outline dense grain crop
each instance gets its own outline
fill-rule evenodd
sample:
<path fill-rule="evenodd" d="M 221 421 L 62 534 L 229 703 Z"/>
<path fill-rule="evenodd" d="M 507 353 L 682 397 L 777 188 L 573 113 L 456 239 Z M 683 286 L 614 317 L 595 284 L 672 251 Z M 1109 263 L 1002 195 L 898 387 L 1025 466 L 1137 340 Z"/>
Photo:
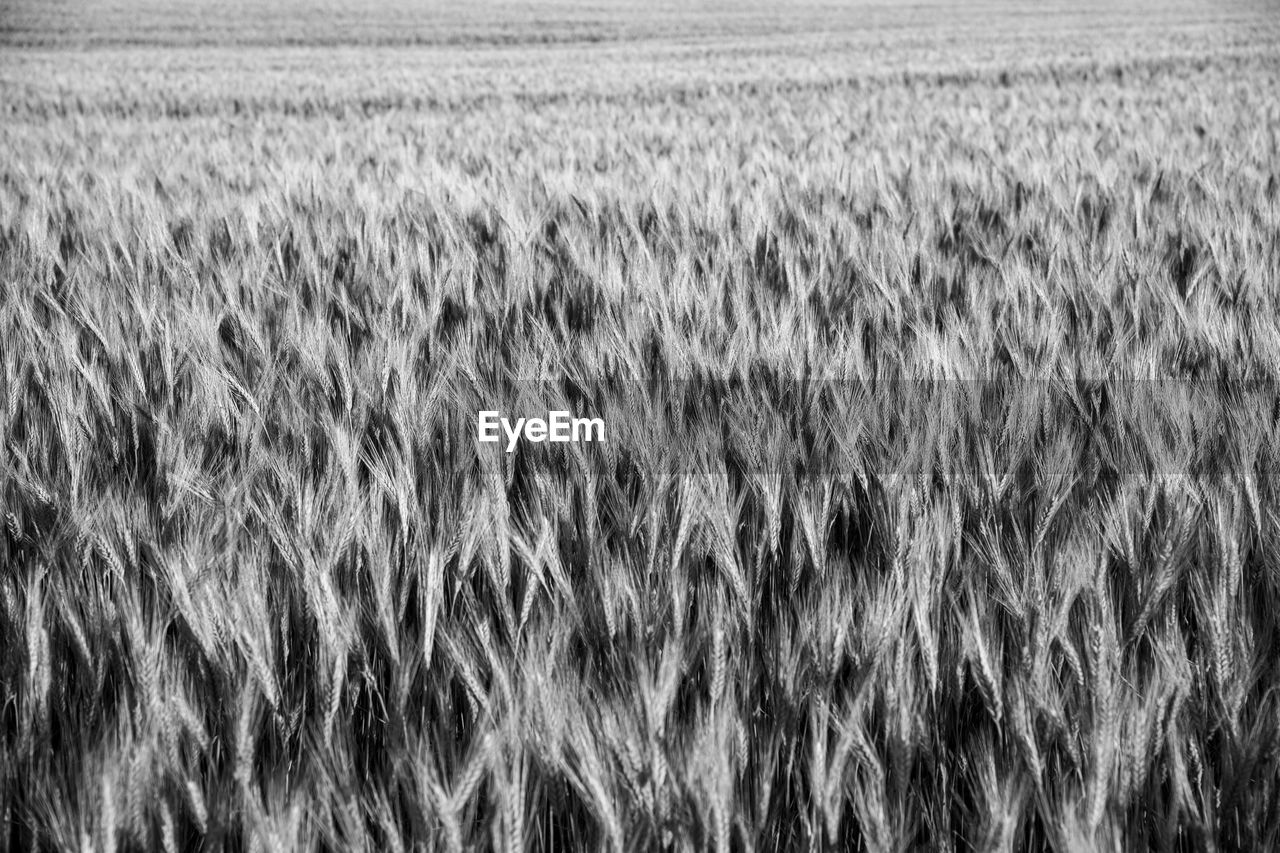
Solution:
<path fill-rule="evenodd" d="M 0 849 L 330 850 L 495 849 L 1273 849 L 1280 841 L 1280 385 L 1280 31 L 1274 6 L 1155 3 L 1050 9 L 999 3 L 908 9 L 804 4 L 673 7 L 660 16 L 624 5 L 213 6 L 0 4 Z M 603 414 L 610 430 L 602 446 L 523 446 L 510 455 L 474 442 L 475 411 L 559 409 Z"/>

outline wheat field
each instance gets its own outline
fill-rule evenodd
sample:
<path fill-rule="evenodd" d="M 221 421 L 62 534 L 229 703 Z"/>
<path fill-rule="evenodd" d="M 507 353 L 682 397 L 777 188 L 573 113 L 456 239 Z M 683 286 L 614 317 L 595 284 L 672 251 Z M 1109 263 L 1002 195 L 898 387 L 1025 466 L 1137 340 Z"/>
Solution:
<path fill-rule="evenodd" d="M 1280 844 L 1280 12 L 1274 3 L 773 3 L 374 3 L 0 2 L 0 851 L 1267 850 Z M 479 410 L 587 412 L 608 424 L 599 444 L 483 446 L 474 433 Z"/>

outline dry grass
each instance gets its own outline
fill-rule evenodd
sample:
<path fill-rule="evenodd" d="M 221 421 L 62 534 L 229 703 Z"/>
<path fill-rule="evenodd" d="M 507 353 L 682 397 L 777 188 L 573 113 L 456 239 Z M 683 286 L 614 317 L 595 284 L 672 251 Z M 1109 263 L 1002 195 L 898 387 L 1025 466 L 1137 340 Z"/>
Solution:
<path fill-rule="evenodd" d="M 209 30 L 144 8 L 130 21 L 104 5 L 77 31 L 44 7 L 8 7 L 10 51 L 0 61 L 0 849 L 868 849 L 1271 849 L 1278 843 L 1280 458 L 1275 450 L 1280 377 L 1279 34 L 1265 7 L 1110 9 L 1028 18 L 999 3 L 980 12 L 946 9 L 911 28 L 884 9 L 859 16 L 811 6 L 655 21 L 633 9 L 556 9 L 542 46 L 501 46 L 478 12 L 403 27 L 389 4 L 369 13 L 358 50 L 280 46 L 297 34 L 247 12 Z M 551 403 L 607 418 L 606 444 L 494 452 L 473 442 L 477 408 L 542 413 Z M 448 43 L 450 32 L 485 49 L 409 51 L 404 43 Z M 132 49 L 125 43 L 189 44 L 186 34 L 233 47 Z"/>

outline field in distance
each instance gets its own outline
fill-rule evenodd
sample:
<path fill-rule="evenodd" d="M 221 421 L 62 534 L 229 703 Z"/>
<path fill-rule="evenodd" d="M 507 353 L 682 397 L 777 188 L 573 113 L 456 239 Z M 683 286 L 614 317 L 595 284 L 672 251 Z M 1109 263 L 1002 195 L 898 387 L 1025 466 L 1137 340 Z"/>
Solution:
<path fill-rule="evenodd" d="M 1280 210 L 1280 18 L 1273 3 L 758 3 L 287 3 L 0 2 L 0 576 L 0 849 L 330 850 L 1273 849 L 1280 840 L 1280 596 L 1274 555 L 1280 552 Z M 474 442 L 477 411 L 600 416 L 606 441 L 502 446 Z"/>

